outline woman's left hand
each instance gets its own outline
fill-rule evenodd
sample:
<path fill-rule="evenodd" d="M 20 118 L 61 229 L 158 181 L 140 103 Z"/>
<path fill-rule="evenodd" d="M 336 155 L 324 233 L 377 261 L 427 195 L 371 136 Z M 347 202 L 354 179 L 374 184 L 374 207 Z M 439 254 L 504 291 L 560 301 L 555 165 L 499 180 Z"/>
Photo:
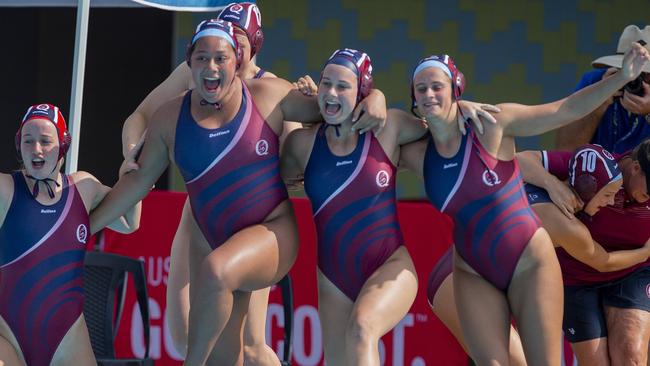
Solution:
<path fill-rule="evenodd" d="M 465 123 L 472 123 L 477 130 L 479 134 L 483 134 L 484 130 L 483 125 L 487 123 L 496 124 L 497 122 L 495 118 L 491 113 L 499 113 L 501 110 L 494 105 L 474 102 L 465 100 L 461 100 L 459 103 L 459 107 L 461 111 L 458 116 L 458 120 L 457 120 L 459 129 L 464 136 L 466 133 Z"/>
<path fill-rule="evenodd" d="M 352 125 L 352 131 L 357 131 L 362 134 L 372 129 L 375 135 L 376 136 L 380 134 L 385 125 L 387 116 L 386 101 L 384 94 L 377 89 L 372 89 L 369 95 L 365 99 L 361 100 L 353 112 L 352 122 L 357 122 Z"/>

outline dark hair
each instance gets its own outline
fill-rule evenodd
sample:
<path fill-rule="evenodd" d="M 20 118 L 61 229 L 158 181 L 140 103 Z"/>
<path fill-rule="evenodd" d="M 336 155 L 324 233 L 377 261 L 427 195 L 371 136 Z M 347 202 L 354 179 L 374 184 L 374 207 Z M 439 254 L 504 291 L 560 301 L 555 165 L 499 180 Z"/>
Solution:
<path fill-rule="evenodd" d="M 632 151 L 631 158 L 634 160 L 638 161 L 639 164 L 646 177 L 646 184 L 648 193 L 650 194 L 650 139 L 646 139 L 646 140 L 642 142 Z"/>

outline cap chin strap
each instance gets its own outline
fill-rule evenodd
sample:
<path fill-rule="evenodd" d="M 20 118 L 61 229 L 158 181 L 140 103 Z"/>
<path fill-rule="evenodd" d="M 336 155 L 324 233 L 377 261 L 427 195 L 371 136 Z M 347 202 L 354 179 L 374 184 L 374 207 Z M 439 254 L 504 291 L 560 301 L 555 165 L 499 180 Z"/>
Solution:
<path fill-rule="evenodd" d="M 214 107 L 214 109 L 218 111 L 222 109 L 222 104 L 218 102 L 214 102 L 214 103 L 208 101 L 204 99 L 201 99 L 200 104 L 201 106 L 210 105 Z"/>
<path fill-rule="evenodd" d="M 200 102 L 200 105 L 203 106 L 209 105 L 213 106 L 215 110 L 220 111 L 222 108 L 222 104 L 218 102 L 210 102 L 202 98 Z M 230 88 L 234 82 L 236 78 L 234 76 L 229 86 Z"/>
<path fill-rule="evenodd" d="M 40 190 L 39 187 L 39 183 L 43 183 L 47 189 L 48 195 L 52 200 L 55 196 L 55 192 L 50 183 L 50 182 L 54 183 L 57 188 L 61 186 L 56 179 L 49 178 L 44 178 L 42 179 L 36 178 L 29 174 L 25 173 L 25 177 L 35 181 L 34 185 L 32 189 L 32 194 L 34 198 L 37 198 Z M 58 164 L 54 168 L 50 174 L 56 170 L 58 166 Z"/>
<path fill-rule="evenodd" d="M 342 124 L 342 123 L 337 124 L 333 124 L 327 123 L 326 125 L 326 129 L 332 127 L 336 128 L 335 129 L 336 137 L 340 137 L 340 128 Z"/>

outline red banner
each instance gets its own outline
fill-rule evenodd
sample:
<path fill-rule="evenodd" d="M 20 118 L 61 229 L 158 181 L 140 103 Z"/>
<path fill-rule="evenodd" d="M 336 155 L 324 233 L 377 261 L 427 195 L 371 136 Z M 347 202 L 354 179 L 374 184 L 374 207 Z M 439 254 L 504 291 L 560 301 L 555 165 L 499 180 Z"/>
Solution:
<path fill-rule="evenodd" d="M 429 273 L 434 264 L 451 244 L 451 221 L 426 203 L 414 202 L 399 202 L 398 212 L 405 240 L 418 272 L 419 282 L 418 296 L 409 312 L 395 329 L 382 338 L 380 343 L 383 365 L 404 366 L 447 365 L 467 366 L 468 358 L 450 333 L 431 311 L 426 300 L 426 286 Z M 179 365 L 181 359 L 175 351 L 165 322 L 166 286 L 169 269 L 169 259 L 171 243 L 178 224 L 186 195 L 181 193 L 154 191 L 144 200 L 142 221 L 140 230 L 133 234 L 125 236 L 107 230 L 105 237 L 105 251 L 144 259 L 147 276 L 151 322 L 151 357 L 155 359 L 157 365 Z M 321 329 L 317 311 L 316 264 L 316 236 L 309 203 L 306 199 L 293 199 L 299 226 L 300 240 L 300 250 L 298 258 L 290 273 L 293 281 L 294 298 L 293 365 L 323 365 L 323 351 Z M 125 303 L 125 309 L 117 339 L 117 352 L 120 357 L 144 356 L 144 344 L 139 312 L 135 300 L 134 291 L 130 291 Z M 280 355 L 282 350 L 284 318 L 280 292 L 276 287 L 271 294 L 267 319 L 267 341 Z"/>

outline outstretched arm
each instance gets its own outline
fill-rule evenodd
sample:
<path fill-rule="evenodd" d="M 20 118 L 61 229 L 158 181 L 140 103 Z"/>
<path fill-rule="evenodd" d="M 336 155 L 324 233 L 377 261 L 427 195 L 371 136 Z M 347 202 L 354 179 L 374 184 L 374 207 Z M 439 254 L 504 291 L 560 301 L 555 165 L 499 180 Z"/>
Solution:
<path fill-rule="evenodd" d="M 595 110 L 578 120 L 556 130 L 555 143 L 555 149 L 571 151 L 580 146 L 590 142 L 594 135 L 608 107 L 614 102 L 614 98 L 622 96 L 622 92 L 619 90 L 611 96 Z M 616 73 L 618 69 L 614 68 L 609 68 L 600 78 L 604 79 Z M 592 79 L 583 77 L 580 85 L 590 85 L 593 83 Z"/>
<path fill-rule="evenodd" d="M 636 43 L 624 56 L 622 68 L 610 77 L 588 87 L 578 91 L 566 98 L 547 104 L 532 106 L 508 103 L 499 105 L 502 111 L 497 118 L 506 136 L 531 136 L 540 134 L 562 126 L 581 118 L 597 108 L 628 82 L 634 79 L 640 74 L 650 58 L 648 50 Z"/>
<path fill-rule="evenodd" d="M 536 213 L 540 216 L 544 227 L 549 233 L 554 243 L 563 247 L 571 256 L 584 263 L 601 272 L 607 272 L 621 270 L 646 261 L 650 255 L 650 240 L 646 242 L 644 246 L 640 248 L 631 250 L 623 250 L 608 252 L 597 242 L 593 239 L 588 229 L 578 220 L 571 220 L 561 214 L 556 206 L 547 204 L 532 205 Z"/>
<path fill-rule="evenodd" d="M 106 226 L 113 230 L 124 234 L 128 234 L 136 231 L 140 225 L 141 210 L 142 206 L 141 201 L 138 201 L 134 206 L 116 220 Z M 90 211 L 94 210 L 111 190 L 111 188 L 102 184 L 93 176 L 89 174 L 86 178 L 92 183 L 93 199 L 91 204 Z M 126 174 L 130 173 L 133 171 L 137 170 L 137 166 L 133 166 L 131 162 L 135 160 L 134 157 L 142 147 L 144 139 L 142 138 L 134 148 L 129 152 L 125 158 L 125 161 L 120 168 L 119 173 L 120 178 Z"/>
<path fill-rule="evenodd" d="M 156 119 L 160 111 L 154 115 L 154 122 L 148 130 L 145 140 L 142 154 L 138 161 L 139 169 L 123 175 L 101 202 L 91 213 L 91 232 L 95 233 L 104 227 L 112 223 L 132 206 L 146 196 L 152 186 L 168 165 L 168 148 L 162 134 L 161 123 L 157 123 Z"/>

